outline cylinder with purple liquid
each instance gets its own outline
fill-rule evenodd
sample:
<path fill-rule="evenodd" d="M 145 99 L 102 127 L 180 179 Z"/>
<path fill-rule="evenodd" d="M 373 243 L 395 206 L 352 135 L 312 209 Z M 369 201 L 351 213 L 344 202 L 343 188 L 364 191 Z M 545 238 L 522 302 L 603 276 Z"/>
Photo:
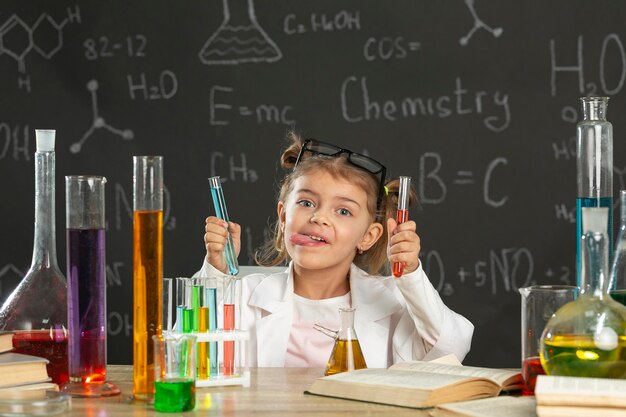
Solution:
<path fill-rule="evenodd" d="M 68 360 L 69 382 L 63 385 L 62 391 L 77 396 L 102 396 L 119 394 L 121 390 L 106 381 L 106 280 L 104 193 L 106 178 L 95 176 L 66 176 L 66 221 L 67 243 L 68 307 Z"/>

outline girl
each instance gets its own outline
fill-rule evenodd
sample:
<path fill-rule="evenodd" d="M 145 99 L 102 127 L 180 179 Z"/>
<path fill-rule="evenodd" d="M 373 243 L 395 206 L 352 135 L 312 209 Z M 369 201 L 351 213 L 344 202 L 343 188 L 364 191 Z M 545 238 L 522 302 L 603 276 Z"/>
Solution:
<path fill-rule="evenodd" d="M 325 367 L 335 341 L 314 330 L 314 322 L 335 330 L 340 327 L 338 307 L 355 307 L 355 329 L 368 367 L 387 367 L 398 361 L 429 360 L 452 353 L 461 361 L 470 349 L 473 326 L 468 320 L 446 307 L 424 272 L 419 259 L 420 242 L 413 220 L 397 225 L 392 217 L 397 196 L 398 181 L 392 181 L 385 187 L 385 167 L 369 157 L 312 139 L 304 142 L 292 132 L 292 143 L 281 156 L 282 166 L 289 171 L 282 182 L 277 207 L 278 216 L 273 238 L 255 258 L 261 266 L 275 266 L 289 262 L 288 268 L 277 274 L 251 274 L 240 281 L 240 321 L 238 327 L 251 332 L 250 349 L 252 367 Z M 223 254 L 228 230 L 239 254 L 241 229 L 237 223 L 228 223 L 210 216 L 206 221 L 204 240 L 207 251 L 203 266 L 196 276 L 223 276 L 227 268 Z M 380 276 L 388 263 L 403 262 L 405 274 L 399 278 Z"/>

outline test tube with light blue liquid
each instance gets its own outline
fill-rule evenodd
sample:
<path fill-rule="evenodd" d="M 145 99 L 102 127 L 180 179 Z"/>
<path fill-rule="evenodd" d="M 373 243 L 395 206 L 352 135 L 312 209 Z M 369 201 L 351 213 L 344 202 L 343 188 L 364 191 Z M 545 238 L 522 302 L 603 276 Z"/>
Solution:
<path fill-rule="evenodd" d="M 215 279 L 211 285 L 211 279 L 207 279 L 205 287 L 205 304 L 209 309 L 209 331 L 213 332 L 217 330 L 217 289 Z M 218 342 L 210 342 L 209 348 L 210 376 L 213 377 L 219 375 L 218 348 Z"/>
<path fill-rule="evenodd" d="M 209 183 L 214 206 L 217 217 L 229 223 L 229 219 L 227 211 L 220 178 L 219 176 L 209 177 Z M 228 268 L 228 273 L 233 276 L 238 275 L 239 267 L 234 247 L 230 233 L 228 233 L 228 241 L 225 250 L 225 255 Z"/>

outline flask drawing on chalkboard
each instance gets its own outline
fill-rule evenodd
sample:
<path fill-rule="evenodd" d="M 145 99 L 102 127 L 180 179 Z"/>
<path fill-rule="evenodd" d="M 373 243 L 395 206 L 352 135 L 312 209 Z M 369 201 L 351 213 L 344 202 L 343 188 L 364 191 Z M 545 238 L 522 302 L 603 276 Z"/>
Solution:
<path fill-rule="evenodd" d="M 87 88 L 90 92 L 93 117 L 92 125 L 83 135 L 80 140 L 74 143 L 70 147 L 70 151 L 75 154 L 80 152 L 84 143 L 92 134 L 97 129 L 103 128 L 108 131 L 116 135 L 120 136 L 125 140 L 131 140 L 135 137 L 133 131 L 128 129 L 122 130 L 116 128 L 106 123 L 105 119 L 99 115 L 97 93 L 99 86 L 98 82 L 95 80 L 90 80 L 87 84 Z"/>
<path fill-rule="evenodd" d="M 242 63 L 251 63 L 265 62 L 269 63 L 279 60 L 282 56 L 280 49 L 258 24 L 255 14 L 253 0 L 238 0 L 231 2 L 223 0 L 224 20 L 218 29 L 207 41 L 199 53 L 200 60 L 207 65 L 234 65 Z"/>

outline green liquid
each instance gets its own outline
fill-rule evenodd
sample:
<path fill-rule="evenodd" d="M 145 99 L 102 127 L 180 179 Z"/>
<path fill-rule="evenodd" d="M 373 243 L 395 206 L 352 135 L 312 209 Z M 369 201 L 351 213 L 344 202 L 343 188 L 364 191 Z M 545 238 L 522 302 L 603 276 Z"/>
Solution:
<path fill-rule="evenodd" d="M 155 388 L 154 407 L 156 411 L 163 412 L 181 412 L 193 410 L 195 406 L 195 381 L 191 379 L 180 378 L 178 379 L 171 379 L 163 381 L 155 381 Z"/>
<path fill-rule="evenodd" d="M 619 290 L 611 291 L 610 294 L 613 299 L 623 305 L 626 306 L 626 290 L 621 289 L 623 290 Z"/>
<path fill-rule="evenodd" d="M 542 353 L 541 362 L 548 375 L 572 376 L 606 378 L 626 378 L 626 336 L 620 336 L 614 349 L 603 350 L 597 347 L 592 337 L 588 336 L 557 336 L 552 340 L 546 341 Z"/>

